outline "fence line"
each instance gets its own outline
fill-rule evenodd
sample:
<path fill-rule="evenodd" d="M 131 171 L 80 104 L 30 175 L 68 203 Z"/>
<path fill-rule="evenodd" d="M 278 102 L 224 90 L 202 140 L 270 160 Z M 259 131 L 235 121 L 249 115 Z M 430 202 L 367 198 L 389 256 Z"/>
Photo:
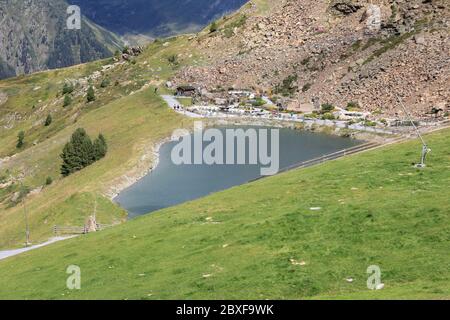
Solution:
<path fill-rule="evenodd" d="M 289 166 L 280 170 L 277 174 L 279 174 L 296 169 L 309 167 L 318 164 L 323 163 L 326 161 L 334 160 L 342 157 L 364 151 L 372 149 L 381 146 L 381 143 L 372 142 L 371 142 L 345 149 L 319 157 L 305 161 Z M 247 182 L 252 182 L 266 178 L 266 176 L 262 176 L 249 181 Z"/>
<path fill-rule="evenodd" d="M 89 233 L 88 228 L 87 226 L 59 226 L 55 225 L 53 228 L 53 232 L 55 235 L 62 234 L 85 234 Z M 97 223 L 96 231 L 100 231 L 113 226 L 114 225 L 98 224 Z"/>

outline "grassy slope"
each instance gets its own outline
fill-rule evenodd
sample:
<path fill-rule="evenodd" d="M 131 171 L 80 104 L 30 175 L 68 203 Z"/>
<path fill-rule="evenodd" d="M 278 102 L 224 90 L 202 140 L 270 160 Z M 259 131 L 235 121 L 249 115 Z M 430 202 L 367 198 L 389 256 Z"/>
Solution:
<path fill-rule="evenodd" d="M 450 259 L 448 252 L 450 245 L 450 203 L 447 196 L 450 183 L 450 129 L 427 137 L 433 150 L 427 169 L 422 171 L 412 168 L 410 164 L 417 158 L 421 147 L 418 141 L 394 145 L 303 170 L 297 170 L 238 187 L 192 202 L 145 216 L 109 230 L 61 243 L 0 262 L 0 298 L 42 298 L 61 299 L 84 298 L 145 299 L 184 298 L 450 298 Z M 82 272 L 82 291 L 68 291 L 65 287 L 67 265 L 80 265 Z M 385 289 L 372 292 L 366 288 L 367 266 L 380 265 Z M 306 262 L 306 266 L 291 265 L 290 259 Z M 351 285 L 345 281 L 348 276 L 356 279 Z M 310 211 L 311 207 L 322 207 L 321 211 Z"/>
<path fill-rule="evenodd" d="M 190 36 L 179 36 L 153 43 L 134 63 L 128 63 L 103 73 L 102 67 L 111 63 L 109 59 L 61 69 L 0 81 L 0 90 L 8 96 L 8 101 L 0 106 L 0 158 L 14 156 L 13 160 L 0 165 L 0 184 L 8 180 L 10 176 L 17 178 L 24 174 L 23 184 L 30 190 L 43 186 L 48 176 L 55 181 L 54 186 L 46 188 L 37 196 L 27 197 L 26 202 L 31 218 L 32 241 L 36 243 L 47 239 L 51 234 L 52 224 L 80 225 L 91 212 L 97 198 L 102 223 L 109 223 L 123 219 L 125 213 L 100 195 L 117 182 L 115 178 L 131 170 L 152 144 L 166 136 L 176 127 L 189 126 L 189 120 L 184 120 L 170 112 L 161 110 L 162 102 L 150 93 L 157 85 L 162 93 L 166 92 L 165 81 L 170 78 L 174 71 L 185 65 L 201 65 L 208 62 L 198 51 L 195 40 L 189 40 Z M 101 131 L 105 134 L 111 147 L 108 157 L 84 172 L 62 181 L 59 171 L 60 163 L 59 154 L 73 130 L 84 125 L 92 137 Z M 11 200 L 20 189 L 20 185 L 16 182 L 11 187 L 0 189 L 0 249 L 7 249 L 22 246 L 24 242 L 24 222 L 22 208 Z M 86 104 L 86 88 L 75 87 L 72 105 L 62 108 L 64 98 L 61 93 L 64 82 L 87 77 L 98 71 L 102 72 L 101 77 L 93 81 L 97 99 L 94 103 Z M 25 147 L 20 150 L 16 150 L 17 135 L 21 130 L 25 131 Z M 270 9 L 267 0 L 258 0 L 258 15 Z M 143 85 L 151 85 L 147 92 L 131 97 L 129 93 L 138 91 Z M 53 124 L 46 128 L 43 124 L 48 114 L 53 116 Z M 168 57 L 177 54 L 177 65 L 168 63 Z M 106 88 L 99 87 L 103 79 L 109 79 L 111 85 Z M 209 34 L 208 27 L 202 34 Z"/>
<path fill-rule="evenodd" d="M 109 141 L 109 152 L 105 159 L 68 178 L 58 180 L 41 194 L 26 201 L 28 210 L 31 214 L 31 226 L 33 240 L 42 239 L 51 235 L 51 227 L 56 224 L 83 225 L 85 217 L 92 213 L 94 205 L 93 196 L 80 199 L 79 194 L 85 192 L 98 192 L 104 189 L 103 184 L 133 169 L 142 150 L 146 146 L 150 146 L 169 135 L 178 125 L 182 121 L 181 117 L 169 111 L 167 107 L 162 104 L 151 89 L 144 92 L 121 99 L 89 113 L 75 124 L 69 126 L 54 138 L 40 146 L 44 152 L 31 149 L 25 153 L 32 153 L 33 158 L 36 163 L 42 162 L 41 168 L 50 160 L 49 166 L 53 166 L 61 151 L 61 144 L 54 144 L 54 141 L 67 141 L 75 128 L 83 126 L 92 136 L 102 131 Z M 21 205 L 3 212 L 0 227 L 2 231 L 0 238 L 3 242 L 17 243 L 23 239 L 23 232 L 19 232 L 23 223 Z M 99 207 L 100 211 L 107 219 L 107 211 L 115 221 L 125 213 L 105 200 L 105 205 Z M 76 201 L 81 201 L 85 206 L 81 208 Z M 105 223 L 111 222 L 108 218 Z"/>
<path fill-rule="evenodd" d="M 0 155 L 4 156 L 16 153 L 15 144 L 17 131 L 26 130 L 26 144 L 24 149 L 11 161 L 1 168 L 0 174 L 17 176 L 23 171 L 27 172 L 23 183 L 32 189 L 43 185 L 47 176 L 51 176 L 55 181 L 53 185 L 45 188 L 41 194 L 26 198 L 27 208 L 31 216 L 30 221 L 33 243 L 46 240 L 51 234 L 53 224 L 82 225 L 86 217 L 91 214 L 94 206 L 95 198 L 99 200 L 99 213 L 101 217 L 101 223 L 109 223 L 124 219 L 125 212 L 100 195 L 117 182 L 115 179 L 133 170 L 150 147 L 171 134 L 174 129 L 183 126 L 190 126 L 190 120 L 183 118 L 169 109 L 154 92 L 155 86 L 162 85 L 177 67 L 171 66 L 167 60 L 168 56 L 176 52 L 181 55 L 178 60 L 180 64 L 192 64 L 199 60 L 192 48 L 188 50 L 189 44 L 186 37 L 178 37 L 165 46 L 161 43 L 154 44 L 137 60 L 136 64 L 126 64 L 106 73 L 99 79 L 95 81 L 97 101 L 86 105 L 84 97 L 76 97 L 69 108 L 62 108 L 62 97 L 56 98 L 66 78 L 81 78 L 98 70 L 108 62 L 103 61 L 55 71 L 41 73 L 0 82 L 0 89 L 8 93 L 9 99 L 0 109 L 0 116 L 13 112 L 21 113 L 21 121 L 17 121 L 12 129 L 0 129 Z M 61 162 L 59 154 L 73 131 L 79 127 L 84 127 L 93 138 L 101 131 L 108 140 L 109 150 L 107 157 L 83 171 L 65 179 L 60 178 L 59 171 Z M 24 223 L 22 206 L 11 207 L 7 200 L 9 189 L 1 189 L 0 198 L 6 199 L 0 206 L 0 248 L 9 248 L 21 245 L 24 241 Z M 53 117 L 53 123 L 49 128 L 37 123 L 44 120 L 50 111 Z M 111 80 L 111 85 L 106 88 L 100 88 L 100 83 L 104 77 Z M 130 95 L 145 84 L 150 84 L 150 88 Z M 147 169 L 152 163 L 146 163 Z M 119 86 L 113 85 L 118 80 Z M 12 189 L 17 188 L 17 183 Z"/>

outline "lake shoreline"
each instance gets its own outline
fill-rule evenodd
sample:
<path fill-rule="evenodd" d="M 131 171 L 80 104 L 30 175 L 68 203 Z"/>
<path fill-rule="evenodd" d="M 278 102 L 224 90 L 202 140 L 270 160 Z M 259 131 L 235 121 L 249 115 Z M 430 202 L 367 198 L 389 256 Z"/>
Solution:
<path fill-rule="evenodd" d="M 209 128 L 217 126 L 250 126 L 263 127 L 284 128 L 334 136 L 339 136 L 355 140 L 379 142 L 387 140 L 379 134 L 364 132 L 350 130 L 351 134 L 347 136 L 340 134 L 343 130 L 339 128 L 333 128 L 326 126 L 310 127 L 306 127 L 293 122 L 264 119 L 258 119 L 256 122 L 254 119 L 236 118 L 232 119 L 226 118 L 199 118 L 203 123 L 205 128 Z M 118 182 L 109 187 L 105 195 L 115 204 L 119 205 L 115 200 L 122 192 L 141 180 L 156 169 L 160 161 L 160 148 L 166 143 L 173 141 L 173 136 L 169 136 L 146 148 L 140 159 L 153 159 L 146 164 L 137 166 L 143 168 L 136 168 L 120 177 Z M 193 128 L 179 128 L 187 131 L 187 134 L 192 134 L 194 130 Z"/>
<path fill-rule="evenodd" d="M 120 182 L 113 185 L 108 192 L 108 197 L 111 201 L 120 206 L 130 215 L 131 213 L 120 204 L 118 197 L 127 189 L 140 181 L 145 177 L 153 172 L 158 166 L 161 160 L 160 148 L 166 143 L 179 139 L 180 138 L 171 136 L 162 139 L 151 148 L 145 148 L 145 154 L 140 157 L 143 158 L 152 158 L 153 160 L 147 163 L 147 168 L 139 164 L 140 170 L 133 170 L 122 176 Z M 339 134 L 338 130 L 331 132 L 323 132 L 320 130 L 306 130 L 295 123 L 288 123 L 284 121 L 275 121 L 271 120 L 259 121 L 252 119 L 202 119 L 203 124 L 203 128 L 236 126 L 237 127 L 241 126 L 260 127 L 283 128 L 289 129 L 300 132 L 307 132 L 324 136 L 324 135 L 340 137 L 351 140 L 368 140 L 366 139 L 361 139 L 359 135 L 345 136 Z M 185 131 L 185 135 L 193 134 L 194 128 L 193 124 L 192 127 L 181 129 Z"/>

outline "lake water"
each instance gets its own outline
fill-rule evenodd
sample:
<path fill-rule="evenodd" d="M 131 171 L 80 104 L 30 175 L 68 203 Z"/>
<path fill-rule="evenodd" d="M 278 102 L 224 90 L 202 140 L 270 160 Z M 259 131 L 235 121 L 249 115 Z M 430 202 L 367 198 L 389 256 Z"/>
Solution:
<path fill-rule="evenodd" d="M 139 181 L 118 195 L 114 200 L 122 207 L 127 210 L 131 218 L 198 198 L 238 185 L 248 182 L 261 176 L 259 165 L 174 165 L 171 159 L 172 149 L 178 142 L 168 142 L 161 147 L 159 164 L 154 170 Z M 279 130 L 280 142 L 279 146 L 280 169 L 305 161 L 357 145 L 362 142 L 353 139 L 283 128 Z M 245 130 L 250 129 L 272 129 L 274 128 L 245 126 L 231 126 L 227 127 L 216 127 L 225 134 L 225 130 L 241 128 Z"/>

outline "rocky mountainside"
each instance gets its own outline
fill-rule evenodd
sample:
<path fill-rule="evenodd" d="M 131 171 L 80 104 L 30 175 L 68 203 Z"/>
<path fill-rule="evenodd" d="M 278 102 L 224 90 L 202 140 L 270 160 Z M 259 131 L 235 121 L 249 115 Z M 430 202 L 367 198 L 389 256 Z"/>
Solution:
<path fill-rule="evenodd" d="M 66 11 L 68 6 L 67 2 L 60 0 L 1 0 L 0 5 L 0 79 L 21 74 L 30 73 L 50 68 L 58 68 L 68 66 L 111 56 L 114 51 L 122 45 L 116 36 L 83 17 L 80 30 L 69 30 L 66 23 L 69 16 Z"/>
<path fill-rule="evenodd" d="M 449 39 L 450 19 L 448 0 L 411 0 L 335 1 L 287 0 L 265 3 L 265 11 L 260 8 L 262 1 L 254 0 L 233 16 L 218 21 L 218 31 L 208 29 L 191 39 L 208 54 L 211 63 L 206 66 L 184 68 L 174 79 L 175 84 L 192 84 L 210 90 L 225 88 L 250 88 L 290 98 L 300 106 L 314 105 L 319 106 L 325 102 L 344 108 L 349 105 L 388 116 L 401 115 L 401 108 L 395 94 L 403 99 L 416 117 L 426 116 L 434 108 L 448 113 L 450 100 L 450 43 Z"/>
<path fill-rule="evenodd" d="M 158 37 L 171 35 L 183 32 L 190 32 L 199 30 L 213 19 L 225 13 L 234 11 L 244 4 L 247 0 L 224 0 L 220 1 L 200 0 L 166 0 L 162 1 L 152 0 L 99 0 L 95 1 L 87 0 L 72 0 L 71 3 L 79 5 L 83 13 L 98 24 L 108 29 L 121 35 L 134 34 L 142 34 L 153 37 Z"/>

